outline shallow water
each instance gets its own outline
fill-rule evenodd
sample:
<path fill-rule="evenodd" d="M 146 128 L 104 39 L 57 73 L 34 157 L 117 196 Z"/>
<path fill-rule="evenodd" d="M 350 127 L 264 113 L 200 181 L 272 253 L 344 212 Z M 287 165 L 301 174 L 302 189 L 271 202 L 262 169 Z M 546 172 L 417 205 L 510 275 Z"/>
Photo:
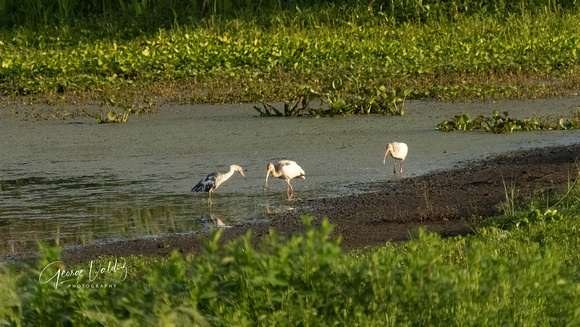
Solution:
<path fill-rule="evenodd" d="M 488 115 L 496 109 L 521 119 L 534 114 L 566 115 L 580 104 L 580 98 L 574 98 L 522 101 L 457 103 L 409 101 L 403 117 L 363 116 L 328 118 L 259 118 L 252 104 L 183 106 L 166 104 L 160 107 L 157 114 L 133 116 L 124 124 L 97 124 L 93 118 L 37 121 L 11 117 L 8 108 L 0 108 L 0 236 L 0 255 L 35 248 L 37 240 L 67 246 L 117 239 L 205 230 L 218 219 L 228 226 L 243 221 L 268 220 L 269 213 L 292 209 L 296 202 L 285 201 L 285 181 L 276 179 L 269 180 L 270 191 L 263 191 L 266 163 L 281 159 L 296 160 L 306 172 L 306 180 L 292 180 L 296 199 L 335 196 L 364 191 L 364 183 L 370 181 L 392 181 L 393 158 L 388 157 L 386 167 L 381 164 L 387 141 L 407 142 L 410 152 L 404 163 L 404 178 L 453 167 L 459 163 L 511 150 L 580 143 L 580 131 L 556 131 L 522 132 L 506 135 L 478 132 L 439 132 L 434 129 L 436 124 L 457 114 Z M 207 204 L 207 194 L 190 193 L 190 188 L 208 173 L 215 171 L 226 172 L 231 164 L 243 166 L 247 181 L 237 173 L 216 191 L 211 208 Z"/>

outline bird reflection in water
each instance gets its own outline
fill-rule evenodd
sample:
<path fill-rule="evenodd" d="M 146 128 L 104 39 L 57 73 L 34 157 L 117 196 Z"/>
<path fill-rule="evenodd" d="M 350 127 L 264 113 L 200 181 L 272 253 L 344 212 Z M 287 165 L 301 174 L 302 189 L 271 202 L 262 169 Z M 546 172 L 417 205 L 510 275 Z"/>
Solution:
<path fill-rule="evenodd" d="M 215 215 L 212 211 L 212 206 L 210 203 L 208 206 L 210 218 L 211 218 L 212 224 L 214 227 L 221 228 L 229 228 L 232 226 L 224 224 L 220 218 Z"/>

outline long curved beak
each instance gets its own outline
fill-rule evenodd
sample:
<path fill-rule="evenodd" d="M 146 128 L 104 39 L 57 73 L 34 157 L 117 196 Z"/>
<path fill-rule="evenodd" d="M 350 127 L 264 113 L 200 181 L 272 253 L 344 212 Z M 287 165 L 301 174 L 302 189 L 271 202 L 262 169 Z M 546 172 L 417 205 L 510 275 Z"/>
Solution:
<path fill-rule="evenodd" d="M 386 158 L 391 149 L 387 149 L 387 150 L 384 157 L 383 161 L 383 165 L 385 165 L 386 161 Z"/>
<path fill-rule="evenodd" d="M 267 175 L 266 177 L 264 190 L 269 189 L 268 186 L 268 179 L 270 172 L 270 170 L 267 171 Z"/>
<path fill-rule="evenodd" d="M 244 178 L 247 182 L 247 179 L 243 172 L 240 171 L 240 173 Z"/>

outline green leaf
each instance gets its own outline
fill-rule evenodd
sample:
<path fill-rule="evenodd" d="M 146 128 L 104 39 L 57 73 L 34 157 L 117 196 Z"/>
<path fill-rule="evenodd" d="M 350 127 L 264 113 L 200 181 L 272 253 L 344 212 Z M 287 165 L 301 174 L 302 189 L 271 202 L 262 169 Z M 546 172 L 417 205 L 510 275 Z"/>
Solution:
<path fill-rule="evenodd" d="M 107 118 L 112 121 L 115 121 L 117 119 L 118 115 L 115 111 L 109 111 L 107 115 Z"/>

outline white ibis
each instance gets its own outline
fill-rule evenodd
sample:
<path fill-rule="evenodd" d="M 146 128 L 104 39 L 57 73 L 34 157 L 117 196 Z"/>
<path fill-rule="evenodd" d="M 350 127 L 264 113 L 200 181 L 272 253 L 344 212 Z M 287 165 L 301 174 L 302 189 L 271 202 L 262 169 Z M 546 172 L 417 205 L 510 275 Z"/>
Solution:
<path fill-rule="evenodd" d="M 235 165 L 231 165 L 229 172 L 224 174 L 216 172 L 209 174 L 203 178 L 192 188 L 191 192 L 208 192 L 209 194 L 208 203 L 211 204 L 211 195 L 222 183 L 228 179 L 237 171 L 245 178 L 242 167 Z"/>
<path fill-rule="evenodd" d="M 400 160 L 400 171 L 402 174 L 402 167 L 403 161 L 406 157 L 408 151 L 408 147 L 405 143 L 393 142 L 388 144 L 386 148 L 386 152 L 383 161 L 383 165 L 385 165 L 385 161 L 387 156 L 387 154 L 391 153 L 391 155 L 395 160 L 394 173 L 396 173 L 397 159 Z"/>
<path fill-rule="evenodd" d="M 288 183 L 287 190 L 288 199 L 291 200 L 293 193 L 293 189 L 290 183 L 290 179 L 298 178 L 305 179 L 305 174 L 303 170 L 296 162 L 287 160 L 281 160 L 275 164 L 269 163 L 267 167 L 266 184 L 265 188 L 269 188 L 267 184 L 270 173 L 275 177 L 283 179 Z"/>

